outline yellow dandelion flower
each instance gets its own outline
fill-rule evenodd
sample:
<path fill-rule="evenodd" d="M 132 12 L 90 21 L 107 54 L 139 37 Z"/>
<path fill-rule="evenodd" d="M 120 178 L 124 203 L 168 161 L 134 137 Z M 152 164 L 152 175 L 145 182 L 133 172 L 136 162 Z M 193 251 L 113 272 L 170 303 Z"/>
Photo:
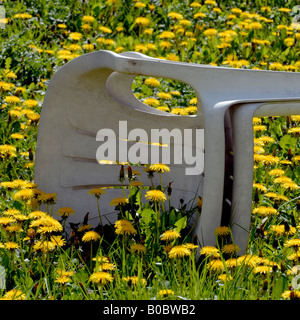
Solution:
<path fill-rule="evenodd" d="M 87 231 L 82 238 L 82 241 L 85 242 L 97 241 L 98 240 L 101 238 L 99 234 L 97 232 L 93 231 Z"/>
<path fill-rule="evenodd" d="M 235 254 L 239 251 L 240 251 L 240 249 L 237 245 L 233 244 L 227 244 L 223 246 L 222 251 L 223 253 L 228 254 L 230 255 Z"/>
<path fill-rule="evenodd" d="M 188 115 L 188 111 L 187 113 L 186 108 L 176 107 L 174 109 L 173 107 L 170 113 L 173 114 L 184 116 Z"/>
<path fill-rule="evenodd" d="M 32 199 L 35 195 L 34 191 L 35 190 L 27 188 L 29 189 L 23 189 L 19 191 L 14 195 L 14 199 L 17 200 L 21 200 L 26 201 Z"/>
<path fill-rule="evenodd" d="M 266 274 L 271 272 L 272 271 L 272 267 L 268 266 L 258 266 L 254 268 L 253 271 L 254 274 Z"/>
<path fill-rule="evenodd" d="M 18 243 L 10 241 L 8 242 L 7 242 L 4 244 L 5 248 L 5 249 L 10 250 L 15 250 L 20 248 Z"/>
<path fill-rule="evenodd" d="M 220 254 L 218 249 L 216 247 L 212 246 L 206 246 L 201 248 L 200 253 L 202 255 L 204 255 L 213 259 L 215 259 L 220 258 Z"/>
<path fill-rule="evenodd" d="M 300 115 L 292 115 L 291 118 L 292 121 L 296 122 L 300 122 Z"/>
<path fill-rule="evenodd" d="M 77 32 L 73 32 L 69 34 L 69 39 L 75 40 L 79 40 L 81 39 L 83 35 L 81 33 Z"/>
<path fill-rule="evenodd" d="M 267 216 L 278 215 L 278 213 L 277 209 L 276 209 L 272 207 L 260 206 L 258 207 L 253 209 L 252 213 L 255 214 L 257 214 L 261 216 Z"/>
<path fill-rule="evenodd" d="M 52 204 L 56 203 L 57 199 L 56 200 L 57 194 L 55 193 L 47 193 L 41 192 L 38 196 L 38 198 L 37 198 L 39 202 L 47 204 Z"/>
<path fill-rule="evenodd" d="M 162 289 L 164 290 L 160 290 L 158 293 L 159 296 L 166 297 L 170 296 L 175 294 L 173 290 L 169 289 Z"/>
<path fill-rule="evenodd" d="M 159 35 L 159 39 L 171 39 L 175 38 L 175 33 L 170 31 L 164 31 Z"/>
<path fill-rule="evenodd" d="M 176 20 L 180 20 L 183 19 L 183 15 L 179 13 L 173 12 L 169 12 L 167 16 L 172 19 Z"/>
<path fill-rule="evenodd" d="M 163 233 L 160 238 L 163 241 L 172 241 L 180 237 L 181 237 L 179 232 L 177 230 L 173 229 L 174 230 L 168 230 Z"/>
<path fill-rule="evenodd" d="M 190 250 L 193 250 L 198 248 L 199 246 L 192 243 L 185 243 L 184 246 Z"/>
<path fill-rule="evenodd" d="M 0 145 L 0 155 L 8 157 L 15 157 L 16 155 L 16 147 L 15 147 L 11 145 Z"/>
<path fill-rule="evenodd" d="M 150 106 L 154 107 L 159 106 L 160 103 L 159 100 L 158 100 L 154 98 L 147 98 L 143 100 L 143 104 L 144 103 Z"/>
<path fill-rule="evenodd" d="M 132 244 L 130 248 L 131 252 L 136 253 L 146 253 L 146 247 L 144 245 L 140 244 Z"/>
<path fill-rule="evenodd" d="M 264 154 L 265 153 L 265 149 L 260 146 L 258 146 L 254 145 L 254 153 L 259 154 Z"/>
<path fill-rule="evenodd" d="M 226 267 L 229 268 L 234 268 L 239 266 L 239 262 L 237 258 L 229 258 L 231 259 L 227 259 L 225 262 Z"/>
<path fill-rule="evenodd" d="M 266 165 L 273 165 L 278 163 L 279 162 L 279 158 L 271 155 L 262 155 L 262 158 L 261 156 L 260 162 L 261 162 Z"/>
<path fill-rule="evenodd" d="M 226 274 L 223 274 L 219 276 L 218 275 L 218 279 L 224 283 L 227 281 L 232 281 L 233 279 L 234 278 L 230 275 Z"/>
<path fill-rule="evenodd" d="M 112 199 L 110 203 L 111 206 L 123 206 L 127 204 L 128 202 L 129 204 L 129 199 L 124 197 L 119 197 Z"/>
<path fill-rule="evenodd" d="M 252 119 L 254 125 L 256 125 L 261 124 L 262 120 L 262 119 L 257 117 L 253 117 L 253 121 Z"/>
<path fill-rule="evenodd" d="M 207 269 L 213 271 L 220 272 L 224 271 L 225 268 L 223 263 L 222 260 L 218 259 L 214 259 L 207 263 Z"/>
<path fill-rule="evenodd" d="M 75 213 L 75 211 L 70 207 L 63 207 L 59 209 L 58 209 L 56 213 L 57 214 L 60 216 L 62 216 L 64 219 L 71 215 L 74 215 Z"/>
<path fill-rule="evenodd" d="M 4 294 L 4 295 L 0 300 L 24 300 L 26 299 L 26 295 L 21 290 L 17 289 L 12 289 Z"/>
<path fill-rule="evenodd" d="M 99 266 L 98 264 L 98 268 L 95 268 L 94 271 L 111 271 L 115 270 L 116 267 L 115 264 L 106 262 L 101 263 Z"/>
<path fill-rule="evenodd" d="M 101 31 L 105 33 L 109 33 L 108 34 L 112 33 L 112 30 L 109 28 L 104 26 L 100 26 L 99 29 Z"/>
<path fill-rule="evenodd" d="M 160 92 L 158 94 L 157 92 L 157 97 L 164 100 L 170 100 L 172 99 L 172 95 L 170 93 Z"/>
<path fill-rule="evenodd" d="M 170 259 L 179 258 L 186 257 L 184 256 L 189 256 L 191 255 L 191 251 L 186 247 L 183 245 L 177 245 L 179 246 L 175 246 L 169 251 L 168 255 Z"/>
<path fill-rule="evenodd" d="M 104 285 L 108 283 L 113 281 L 113 277 L 110 273 L 102 271 L 98 272 L 92 273 L 89 279 L 92 282 L 96 284 L 99 284 Z"/>
<path fill-rule="evenodd" d="M 292 182 L 292 179 L 286 176 L 282 176 L 278 177 L 274 179 L 274 183 L 278 183 L 280 184 L 290 182 Z"/>
<path fill-rule="evenodd" d="M 221 227 L 217 227 L 215 230 L 215 234 L 221 237 L 224 237 L 230 235 L 230 228 L 226 226 L 219 226 Z"/>
<path fill-rule="evenodd" d="M 163 49 L 168 49 L 172 47 L 174 45 L 169 41 L 160 41 L 159 43 L 159 47 L 161 47 Z"/>
<path fill-rule="evenodd" d="M 32 18 L 32 15 L 27 13 L 18 13 L 14 15 L 14 18 L 21 19 L 28 19 Z"/>
<path fill-rule="evenodd" d="M 159 163 L 155 164 L 150 165 L 149 169 L 155 172 L 162 173 L 171 171 L 170 170 L 170 169 L 167 165 Z"/>
<path fill-rule="evenodd" d="M 151 86 L 152 87 L 159 87 L 160 85 L 160 81 L 158 79 L 154 78 L 147 78 L 144 83 L 147 85 Z"/>
<path fill-rule="evenodd" d="M 298 248 L 300 247 L 300 239 L 290 239 L 292 240 L 287 240 L 284 244 L 285 247 L 289 247 Z"/>
<path fill-rule="evenodd" d="M 300 127 L 292 127 L 294 128 L 290 128 L 288 131 L 288 133 L 294 134 L 297 135 L 295 134 L 300 134 Z"/>
<path fill-rule="evenodd" d="M 270 231 L 273 232 L 278 235 L 284 235 L 285 233 L 289 235 L 292 235 L 296 233 L 296 228 L 295 228 L 291 226 L 281 225 L 273 225 L 270 227 Z"/>
<path fill-rule="evenodd" d="M 161 111 L 168 112 L 170 111 L 169 107 L 165 106 L 160 106 L 162 107 L 157 107 L 156 109 Z"/>
<path fill-rule="evenodd" d="M 4 99 L 5 102 L 9 104 L 13 104 L 20 103 L 21 101 L 21 99 L 19 97 L 15 96 L 6 96 Z"/>
<path fill-rule="evenodd" d="M 20 214 L 20 211 L 17 209 L 8 209 L 4 211 L 3 214 L 4 215 L 8 216 L 12 216 Z"/>
<path fill-rule="evenodd" d="M 237 259 L 238 261 L 238 265 L 244 265 L 248 267 L 252 268 L 256 267 L 258 263 L 257 259 L 258 257 L 254 255 L 243 255 Z"/>
<path fill-rule="evenodd" d="M 97 198 L 100 198 L 100 194 L 101 195 L 106 193 L 104 189 L 102 188 L 94 188 L 90 190 L 89 190 L 88 194 L 92 194 L 93 195 Z"/>
<path fill-rule="evenodd" d="M 285 172 L 284 170 L 280 169 L 274 169 L 270 171 L 269 172 L 268 174 L 272 176 L 278 176 L 276 177 L 280 176 L 283 176 Z"/>
<path fill-rule="evenodd" d="M 283 292 L 281 296 L 284 299 L 297 300 L 295 299 L 299 300 L 300 298 L 300 291 L 296 290 L 287 290 Z"/>
<path fill-rule="evenodd" d="M 21 140 L 24 139 L 24 135 L 17 133 L 13 133 L 15 134 L 11 134 L 10 137 L 17 140 Z"/>
<path fill-rule="evenodd" d="M 92 23 L 97 20 L 92 16 L 86 15 L 82 17 L 82 21 L 88 23 Z"/>
<path fill-rule="evenodd" d="M 258 30 L 263 28 L 262 24 L 258 22 L 253 22 L 249 24 L 248 27 L 250 30 Z"/>
<path fill-rule="evenodd" d="M 139 276 L 133 276 L 129 277 L 123 277 L 122 280 L 126 281 L 128 284 L 137 285 L 137 284 L 146 285 L 147 283 L 146 279 L 138 277 Z"/>
<path fill-rule="evenodd" d="M 84 225 L 80 227 L 79 227 L 77 231 L 80 232 L 87 231 L 85 230 L 90 230 L 92 227 L 92 225 L 88 224 Z"/>
<path fill-rule="evenodd" d="M 147 200 L 150 200 L 154 202 L 160 202 L 165 201 L 167 200 L 166 196 L 162 191 L 158 190 L 149 190 L 151 191 L 147 191 L 145 196 Z"/>
<path fill-rule="evenodd" d="M 131 181 L 129 185 L 131 187 L 139 187 L 144 185 L 143 182 L 139 181 Z"/>
<path fill-rule="evenodd" d="M 49 241 L 44 241 L 38 240 L 33 246 L 33 251 L 36 252 L 41 252 L 45 253 L 50 252 L 54 250 L 55 250 L 56 246 L 53 242 Z"/>
<path fill-rule="evenodd" d="M 55 282 L 61 284 L 65 284 L 71 282 L 71 278 L 65 275 L 61 275 L 61 276 L 56 277 Z"/>
<path fill-rule="evenodd" d="M 137 230 L 134 228 L 132 224 L 129 220 L 122 219 L 117 221 L 116 221 L 114 226 L 116 234 L 122 235 L 126 235 L 137 234 Z"/>
<path fill-rule="evenodd" d="M 264 125 L 254 125 L 253 128 L 254 132 L 262 131 L 260 132 L 265 131 L 267 130 L 267 127 Z"/>
<path fill-rule="evenodd" d="M 265 192 L 267 191 L 267 187 L 266 187 L 261 184 L 257 183 L 253 183 L 253 188 L 259 189 L 260 191 Z"/>
<path fill-rule="evenodd" d="M 45 215 L 31 222 L 30 225 L 31 228 L 36 227 L 38 227 L 37 233 L 45 234 L 55 232 L 59 232 L 63 231 L 63 228 L 59 221 L 47 215 Z"/>
<path fill-rule="evenodd" d="M 213 28 L 209 28 L 203 32 L 204 36 L 209 37 L 207 38 L 212 38 L 216 36 L 218 33 L 219 32 L 215 29 Z"/>
<path fill-rule="evenodd" d="M 26 108 L 31 108 L 35 107 L 39 105 L 39 102 L 37 100 L 29 99 L 27 101 L 26 99 L 23 103 L 23 106 L 28 107 Z"/>
<path fill-rule="evenodd" d="M 292 180 L 291 182 L 287 182 L 281 183 L 281 187 L 285 189 L 294 190 L 299 190 L 300 187 L 294 182 Z"/>
<path fill-rule="evenodd" d="M 57 246 L 60 247 L 64 246 L 66 244 L 66 240 L 64 238 L 63 239 L 61 235 L 55 235 L 57 236 L 52 235 L 50 238 L 51 242 Z"/>
<path fill-rule="evenodd" d="M 4 225 L 5 226 L 10 224 L 16 222 L 16 219 L 12 217 L 0 217 L 0 225 Z"/>
<path fill-rule="evenodd" d="M 139 17 L 135 19 L 134 23 L 138 25 L 143 27 L 147 27 L 149 26 L 151 22 L 148 18 L 144 17 Z"/>

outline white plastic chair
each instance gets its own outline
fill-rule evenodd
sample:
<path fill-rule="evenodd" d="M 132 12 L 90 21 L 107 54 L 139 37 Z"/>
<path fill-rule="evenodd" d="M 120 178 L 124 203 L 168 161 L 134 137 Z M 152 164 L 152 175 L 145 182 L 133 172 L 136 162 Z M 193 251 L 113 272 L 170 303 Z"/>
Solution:
<path fill-rule="evenodd" d="M 56 192 L 59 200 L 55 207 L 72 206 L 75 210 L 77 215 L 73 218 L 75 222 L 88 211 L 96 217 L 97 211 L 96 203 L 88 193 L 89 188 L 96 186 L 119 185 L 118 176 L 118 165 L 99 165 L 95 159 L 96 151 L 99 146 L 95 136 L 100 128 L 109 128 L 117 132 L 119 120 L 127 120 L 128 131 L 137 128 L 143 128 L 149 135 L 152 128 L 171 130 L 178 127 L 182 132 L 185 128 L 196 129 L 204 129 L 204 144 L 193 145 L 194 150 L 202 151 L 205 146 L 204 161 L 204 178 L 200 175 L 185 175 L 185 165 L 170 164 L 171 172 L 163 175 L 163 184 L 173 181 L 172 203 L 176 206 L 181 197 L 186 201 L 195 198 L 199 193 L 203 198 L 202 212 L 196 232 L 201 245 L 215 245 L 214 230 L 227 218 L 221 215 L 224 210 L 224 183 L 229 175 L 225 170 L 225 146 L 232 144 L 228 138 L 232 137 L 234 156 L 231 208 L 234 240 L 244 253 L 246 248 L 251 210 L 253 163 L 253 144 L 252 121 L 253 115 L 286 115 L 299 113 L 300 89 L 298 85 L 300 77 L 298 73 L 234 69 L 208 66 L 155 59 L 136 53 L 128 53 L 120 55 L 107 51 L 98 51 L 78 57 L 65 65 L 55 74 L 49 84 L 42 109 L 37 145 L 35 173 L 35 181 L 44 192 Z M 136 75 L 159 77 L 185 82 L 196 90 L 198 102 L 198 112 L 196 116 L 178 116 L 165 113 L 147 106 L 136 99 L 131 90 L 131 83 Z M 110 189 L 101 199 L 101 209 L 103 213 L 114 212 L 108 202 L 114 197 L 122 195 L 120 190 Z M 141 177 L 144 183 L 149 184 L 147 178 Z M 114 217 L 106 216 L 112 222 Z M 234 122 L 231 128 L 230 119 Z M 174 147 L 171 143 L 172 152 Z"/>

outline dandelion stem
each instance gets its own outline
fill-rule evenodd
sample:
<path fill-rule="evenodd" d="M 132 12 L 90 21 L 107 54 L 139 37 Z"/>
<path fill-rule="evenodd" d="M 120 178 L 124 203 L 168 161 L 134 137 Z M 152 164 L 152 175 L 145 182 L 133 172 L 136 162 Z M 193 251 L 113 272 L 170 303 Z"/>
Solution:
<path fill-rule="evenodd" d="M 101 215 L 100 210 L 99 199 L 100 198 L 96 197 L 97 201 L 98 212 L 101 226 L 102 233 L 103 231 L 103 224 Z"/>

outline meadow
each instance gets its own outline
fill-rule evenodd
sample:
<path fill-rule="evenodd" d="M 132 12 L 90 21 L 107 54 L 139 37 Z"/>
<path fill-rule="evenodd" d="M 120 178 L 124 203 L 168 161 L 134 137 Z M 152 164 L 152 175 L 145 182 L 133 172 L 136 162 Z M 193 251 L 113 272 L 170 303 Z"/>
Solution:
<path fill-rule="evenodd" d="M 300 299 L 300 291 L 298 282 L 300 265 L 300 190 L 300 116 L 253 118 L 254 150 L 253 202 L 247 254 L 241 255 L 231 235 L 230 225 L 215 229 L 217 246 L 200 247 L 193 234 L 193 218 L 201 214 L 201 197 L 191 206 L 170 207 L 166 212 L 163 204 L 168 202 L 172 187 L 160 185 L 146 190 L 146 197 L 141 196 L 142 185 L 139 181 L 139 174 L 128 164 L 116 166 L 116 173 L 121 183 L 128 181 L 131 187 L 122 189 L 124 197 L 110 200 L 120 219 L 114 224 L 103 226 L 99 209 L 99 223 L 96 227 L 89 224 L 88 216 L 77 225 L 69 225 L 68 218 L 77 214 L 72 207 L 61 208 L 55 213 L 53 206 L 60 194 L 43 192 L 34 182 L 35 148 L 42 104 L 48 83 L 54 73 L 67 62 L 85 53 L 100 50 L 110 50 L 118 53 L 133 51 L 164 59 L 235 68 L 300 72 L 300 29 L 298 23 L 297 1 L 269 0 L 222 1 L 206 0 L 193 1 L 147 0 L 135 1 L 105 0 L 51 0 L 6 0 L 2 5 L 6 14 L 0 18 L 0 146 L 0 300 L 124 300 L 185 300 L 189 299 L 254 300 Z M 196 93 L 187 85 L 174 81 L 149 77 L 136 77 L 131 88 L 138 99 L 154 108 L 184 116 L 198 113 Z M 170 169 L 162 163 L 146 167 L 150 181 L 153 175 L 162 175 Z M 101 209 L 101 199 L 106 196 L 104 189 L 96 188 L 89 191 L 92 201 L 96 201 Z"/>

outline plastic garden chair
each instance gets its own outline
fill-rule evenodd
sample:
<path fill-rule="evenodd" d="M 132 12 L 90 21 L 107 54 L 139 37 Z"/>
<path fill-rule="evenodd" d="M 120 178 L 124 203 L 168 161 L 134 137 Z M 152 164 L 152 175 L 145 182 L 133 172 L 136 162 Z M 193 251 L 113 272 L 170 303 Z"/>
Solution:
<path fill-rule="evenodd" d="M 234 226 L 234 240 L 241 248 L 241 252 L 245 251 L 248 235 L 249 223 L 251 208 L 253 153 L 252 117 L 256 110 L 265 109 L 265 114 L 272 111 L 272 100 L 276 105 L 276 112 L 281 110 L 286 105 L 285 101 L 296 101 L 300 99 L 299 74 L 271 71 L 232 69 L 154 59 L 135 53 L 120 55 L 107 51 L 99 51 L 78 57 L 65 65 L 55 74 L 49 84 L 43 106 L 38 135 L 35 174 L 35 181 L 44 192 L 57 192 L 58 201 L 55 207 L 72 206 L 76 212 L 75 221 L 88 212 L 97 217 L 96 203 L 88 193 L 89 189 L 96 186 L 119 185 L 117 165 L 98 165 L 95 155 L 100 143 L 95 140 L 98 130 L 102 128 L 108 128 L 118 133 L 119 120 L 127 121 L 127 129 L 143 128 L 150 135 L 151 129 L 155 128 L 178 129 L 182 131 L 186 128 L 195 129 L 204 129 L 204 143 L 194 144 L 190 147 L 204 158 L 204 173 L 200 175 L 202 170 L 198 170 L 197 175 L 185 175 L 185 165 L 170 163 L 171 172 L 162 176 L 164 185 L 173 180 L 172 204 L 176 206 L 181 198 L 185 200 L 195 199 L 198 194 L 203 197 L 202 212 L 195 231 L 202 246 L 215 244 L 214 230 L 228 219 L 223 213 L 225 204 L 230 203 L 232 215 L 228 218 Z M 178 80 L 189 84 L 197 92 L 198 112 L 196 116 L 178 116 L 165 113 L 147 106 L 135 98 L 131 90 L 131 82 L 136 75 L 152 76 Z M 110 199 L 122 195 L 121 190 L 109 189 L 106 195 L 101 197 L 101 210 L 112 223 L 113 207 L 109 206 Z M 294 103 L 293 107 L 282 114 L 297 114 L 298 104 Z M 232 184 L 225 183 L 231 177 L 227 167 L 232 167 L 233 160 L 233 178 Z M 235 155 L 230 159 L 228 152 L 232 146 Z M 246 172 L 242 163 L 246 157 L 248 165 Z M 140 180 L 149 185 L 148 179 L 142 176 Z M 226 199 L 225 194 L 232 194 L 232 199 Z M 119 143 L 125 140 L 116 138 Z M 171 151 L 176 147 L 170 144 Z M 247 126 L 239 125 L 245 122 Z"/>

